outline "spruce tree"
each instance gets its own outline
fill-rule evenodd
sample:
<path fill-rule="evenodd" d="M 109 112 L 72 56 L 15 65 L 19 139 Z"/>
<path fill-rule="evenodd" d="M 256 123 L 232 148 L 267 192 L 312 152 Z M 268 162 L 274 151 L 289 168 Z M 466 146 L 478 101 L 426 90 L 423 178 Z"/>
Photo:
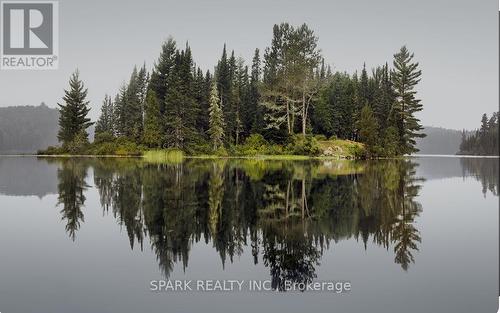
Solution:
<path fill-rule="evenodd" d="M 209 119 L 209 127 L 208 132 L 214 151 L 221 147 L 222 147 L 223 143 L 225 122 L 224 124 L 224 117 L 222 109 L 220 102 L 216 84 L 213 83 L 210 96 Z"/>
<path fill-rule="evenodd" d="M 143 137 L 142 139 L 143 143 L 150 147 L 156 148 L 161 147 L 162 139 L 162 134 L 161 115 L 159 102 L 153 90 L 149 90 L 146 97 L 145 106 L 144 129 Z"/>
<path fill-rule="evenodd" d="M 69 90 L 65 90 L 65 94 L 63 98 L 64 104 L 59 104 L 58 102 L 60 116 L 59 117 L 59 125 L 58 140 L 65 145 L 69 143 L 78 136 L 87 139 L 86 129 L 93 124 L 87 116 L 90 110 L 89 103 L 86 99 L 88 91 L 84 86 L 84 84 L 79 77 L 79 72 L 77 69 L 72 75 L 69 82 Z"/>
<path fill-rule="evenodd" d="M 115 98 L 115 125 L 116 135 L 121 137 L 125 137 L 129 135 L 128 127 L 129 128 L 128 122 L 127 101 L 127 90 L 128 88 L 126 84 L 123 84 Z"/>
<path fill-rule="evenodd" d="M 249 123 L 248 127 L 249 127 L 251 133 L 261 133 L 264 126 L 264 114 L 262 106 L 259 105 L 260 99 L 260 94 L 259 87 L 261 80 L 261 67 L 260 54 L 259 49 L 256 49 L 253 57 L 252 64 L 248 100 L 247 116 L 251 118 L 247 122 Z"/>
<path fill-rule="evenodd" d="M 390 112 L 394 102 L 394 92 L 392 86 L 389 70 L 387 63 L 385 65 L 374 70 L 374 79 L 376 83 L 376 89 L 374 90 L 373 105 L 373 109 L 374 113 L 377 118 L 379 126 L 379 130 L 382 131 L 388 127 Z"/>
<path fill-rule="evenodd" d="M 201 68 L 197 68 L 195 77 L 194 81 L 193 92 L 196 103 L 199 108 L 196 121 L 196 127 L 197 131 L 201 134 L 206 134 L 208 127 L 208 114 L 207 114 L 209 106 L 209 92 L 207 95 L 205 77 Z"/>
<path fill-rule="evenodd" d="M 377 154 L 378 136 L 378 126 L 377 121 L 370 106 L 366 105 L 361 109 L 360 118 L 357 123 L 357 128 L 359 131 L 359 135 L 360 141 L 364 143 L 369 157 L 371 157 Z"/>
<path fill-rule="evenodd" d="M 166 146 L 186 150 L 194 148 L 194 145 L 200 141 L 200 136 L 196 129 L 196 120 L 198 112 L 198 108 L 193 91 L 193 62 L 190 48 L 187 44 L 185 50 L 176 52 L 175 63 L 168 81 L 169 91 L 166 96 L 165 101 L 165 113 L 164 117 L 166 127 L 165 140 Z"/>
<path fill-rule="evenodd" d="M 366 64 L 364 63 L 360 78 L 359 85 L 359 100 L 358 107 L 360 111 L 365 105 L 369 105 L 369 80 L 366 68 Z"/>
<path fill-rule="evenodd" d="M 175 57 L 177 49 L 175 40 L 170 37 L 167 41 L 163 43 L 158 61 L 156 63 L 152 72 L 149 84 L 149 88 L 154 91 L 159 101 L 162 114 L 164 113 L 165 98 L 167 94 L 168 90 L 168 81 L 175 63 Z"/>
<path fill-rule="evenodd" d="M 125 107 L 123 119 L 124 127 L 124 135 L 134 141 L 138 142 L 142 136 L 143 126 L 143 103 L 145 96 L 146 76 L 144 68 L 139 71 L 134 67 L 126 92 L 125 103 Z"/>
<path fill-rule="evenodd" d="M 95 131 L 95 135 L 107 133 L 108 135 L 113 136 L 114 135 L 113 114 L 114 116 L 113 109 L 113 103 L 110 96 L 106 95 L 105 96 L 101 109 L 101 114 L 99 118 L 96 123 Z"/>
<path fill-rule="evenodd" d="M 418 63 L 413 62 L 414 55 L 409 52 L 405 45 L 403 46 L 398 53 L 394 55 L 394 70 L 392 74 L 392 81 L 395 93 L 395 100 L 393 108 L 395 113 L 396 123 L 400 138 L 400 154 L 411 154 L 419 151 L 416 147 L 416 143 L 415 138 L 422 138 L 426 135 L 419 132 L 423 129 L 419 119 L 414 115 L 418 112 L 421 111 L 423 107 L 419 99 L 416 98 L 416 92 L 414 89 L 420 80 L 421 72 L 418 68 Z"/>

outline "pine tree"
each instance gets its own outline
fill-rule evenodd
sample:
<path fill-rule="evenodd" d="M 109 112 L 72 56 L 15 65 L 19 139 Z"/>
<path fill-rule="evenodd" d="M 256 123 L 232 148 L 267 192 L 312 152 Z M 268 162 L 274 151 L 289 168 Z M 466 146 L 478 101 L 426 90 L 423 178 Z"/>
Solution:
<path fill-rule="evenodd" d="M 248 128 L 250 133 L 261 133 L 264 127 L 264 123 L 263 108 L 259 105 L 260 99 L 260 94 L 259 87 L 261 80 L 261 67 L 260 54 L 259 49 L 256 49 L 254 55 L 252 62 L 252 66 L 251 73 L 249 90 L 248 94 L 247 111 L 247 115 L 249 118 L 249 120 L 245 121 L 249 123 Z"/>
<path fill-rule="evenodd" d="M 479 129 L 468 133 L 464 130 L 462 134 L 462 141 L 460 145 L 460 154 L 483 155 L 499 155 L 499 113 L 495 111 L 489 119 L 488 118 L 487 114 L 483 114 L 481 120 L 481 125 Z"/>
<path fill-rule="evenodd" d="M 128 88 L 126 84 L 123 84 L 115 98 L 115 128 L 117 136 L 124 137 L 129 136 L 129 131 L 127 105 L 127 90 Z"/>
<path fill-rule="evenodd" d="M 309 122 L 309 110 L 314 104 L 314 100 L 321 86 L 318 74 L 321 58 L 320 51 L 317 47 L 318 39 L 312 30 L 305 24 L 295 28 L 287 23 L 274 26 L 271 47 L 266 49 L 264 56 L 264 85 L 262 105 L 265 109 L 266 128 L 278 130 L 284 128 L 288 136 L 293 135 L 300 117 L 302 134 L 305 135 Z"/>
<path fill-rule="evenodd" d="M 64 104 L 58 104 L 60 113 L 59 120 L 59 125 L 58 140 L 65 145 L 75 139 L 76 136 L 80 136 L 87 140 L 86 129 L 93 124 L 87 116 L 90 110 L 89 103 L 86 99 L 88 91 L 84 86 L 84 84 L 80 79 L 78 69 L 72 75 L 69 82 L 69 90 L 65 90 L 65 94 L 63 98 Z"/>
<path fill-rule="evenodd" d="M 149 87 L 156 95 L 160 104 L 160 108 L 163 115 L 165 108 L 165 99 L 168 92 L 169 87 L 168 82 L 170 78 L 171 73 L 175 63 L 175 57 L 177 49 L 175 40 L 171 37 L 165 42 L 164 42 L 161 48 L 161 52 L 158 60 L 155 65 L 151 75 Z"/>
<path fill-rule="evenodd" d="M 392 86 L 389 70 L 387 63 L 383 66 L 377 68 L 374 72 L 374 79 L 376 82 L 376 88 L 374 92 L 373 103 L 373 109 L 374 113 L 377 118 L 379 126 L 379 130 L 382 131 L 386 129 L 389 125 L 389 120 L 390 112 L 394 102 L 394 92 Z"/>
<path fill-rule="evenodd" d="M 113 103 L 110 96 L 106 95 L 105 96 L 101 109 L 101 115 L 96 123 L 95 132 L 96 136 L 99 134 L 103 134 L 105 133 L 113 137 L 114 133 L 113 116 L 114 115 L 113 108 Z"/>
<path fill-rule="evenodd" d="M 212 86 L 210 97 L 209 118 L 209 127 L 208 132 L 214 151 L 223 146 L 224 132 L 225 123 L 224 121 L 224 117 L 218 94 L 217 87 L 214 83 Z"/>
<path fill-rule="evenodd" d="M 423 128 L 419 120 L 414 114 L 421 111 L 423 107 L 419 100 L 415 96 L 417 92 L 413 90 L 420 80 L 421 72 L 418 68 L 418 63 L 412 62 L 414 55 L 409 52 L 405 45 L 403 46 L 398 53 L 394 55 L 394 70 L 392 74 L 392 81 L 395 93 L 395 102 L 393 108 L 395 112 L 396 123 L 400 138 L 400 154 L 411 154 L 417 152 L 416 143 L 415 138 L 423 138 L 426 134 L 419 133 Z"/>
<path fill-rule="evenodd" d="M 364 63 L 360 78 L 359 85 L 359 100 L 358 107 L 360 110 L 365 106 L 370 104 L 369 101 L 369 81 L 365 63 Z"/>
<path fill-rule="evenodd" d="M 233 103 L 234 97 L 232 89 L 233 76 L 235 69 L 235 65 L 234 52 L 231 58 L 227 57 L 226 45 L 224 44 L 222 55 L 216 69 L 216 74 L 217 86 L 220 93 L 220 99 L 223 106 L 224 119 L 226 123 L 225 134 L 225 139 L 231 144 L 235 136 L 236 118 L 235 111 L 233 107 Z"/>
<path fill-rule="evenodd" d="M 375 117 L 371 108 L 367 104 L 361 110 L 360 118 L 357 123 L 357 128 L 359 131 L 359 135 L 360 141 L 364 143 L 369 157 L 373 156 L 377 154 L 378 136 L 378 126 L 377 121 Z"/>
<path fill-rule="evenodd" d="M 196 129 L 196 120 L 198 112 L 198 108 L 193 93 L 193 62 L 190 47 L 186 44 L 186 50 L 176 52 L 175 63 L 168 81 L 169 89 L 165 99 L 165 114 L 164 116 L 166 128 L 165 137 L 166 146 L 185 150 L 193 148 L 195 143 L 199 143 L 200 139 L 199 134 Z"/>
<path fill-rule="evenodd" d="M 196 121 L 196 127 L 197 131 L 201 134 L 205 134 L 208 128 L 208 114 L 207 114 L 209 106 L 209 91 L 207 94 L 207 89 L 205 85 L 205 77 L 201 68 L 197 68 L 196 73 L 195 79 L 194 81 L 193 92 L 196 103 L 199 108 Z"/>
<path fill-rule="evenodd" d="M 143 106 L 145 98 L 145 89 L 147 84 L 147 80 L 145 68 L 142 68 L 139 72 L 135 66 L 134 68 L 129 83 L 127 87 L 124 106 L 126 106 L 122 117 L 124 126 L 123 135 L 134 141 L 139 142 L 142 136 L 143 126 Z"/>
<path fill-rule="evenodd" d="M 159 102 L 153 90 L 149 90 L 146 97 L 145 106 L 144 131 L 142 140 L 147 146 L 156 148 L 161 147 L 162 139 L 162 134 L 161 115 Z"/>

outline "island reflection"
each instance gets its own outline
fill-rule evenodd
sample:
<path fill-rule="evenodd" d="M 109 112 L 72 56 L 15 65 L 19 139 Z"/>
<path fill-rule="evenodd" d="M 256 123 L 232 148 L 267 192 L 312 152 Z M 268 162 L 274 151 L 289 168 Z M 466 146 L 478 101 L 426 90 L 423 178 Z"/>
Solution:
<path fill-rule="evenodd" d="M 394 261 L 406 272 L 414 261 L 422 238 L 414 222 L 422 211 L 421 205 L 416 201 L 423 179 L 416 177 L 416 164 L 410 160 L 379 161 L 373 162 L 319 161 L 207 160 L 192 159 L 176 164 L 149 164 L 131 159 L 63 159 L 50 161 L 60 163 L 58 171 L 58 203 L 69 237 L 75 241 L 77 232 L 84 220 L 85 191 L 89 188 L 87 176 L 91 167 L 103 212 L 112 214 L 126 230 L 132 247 L 150 245 L 156 256 L 161 270 L 167 278 L 177 263 L 187 270 L 191 245 L 201 241 L 212 245 L 220 256 L 223 265 L 241 255 L 245 247 L 251 247 L 254 264 L 262 262 L 269 270 L 274 289 L 283 290 L 285 280 L 306 284 L 317 278 L 316 271 L 325 250 L 330 248 L 332 244 L 342 240 L 355 239 L 366 245 L 370 241 L 385 248 L 394 255 Z"/>

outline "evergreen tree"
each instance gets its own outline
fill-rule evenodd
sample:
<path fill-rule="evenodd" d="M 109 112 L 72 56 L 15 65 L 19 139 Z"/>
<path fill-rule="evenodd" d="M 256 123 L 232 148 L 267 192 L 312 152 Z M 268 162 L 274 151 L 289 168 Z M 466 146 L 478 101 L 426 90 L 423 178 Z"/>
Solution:
<path fill-rule="evenodd" d="M 387 63 L 383 66 L 378 68 L 374 71 L 374 75 L 376 84 L 376 88 L 374 92 L 373 107 L 374 114 L 377 118 L 379 126 L 379 130 L 383 131 L 388 127 L 389 121 L 390 112 L 394 102 L 394 93 L 391 81 L 389 70 Z"/>
<path fill-rule="evenodd" d="M 169 90 L 166 96 L 165 103 L 165 114 L 164 118 L 166 127 L 165 140 L 167 146 L 182 149 L 192 149 L 195 143 L 199 143 L 199 134 L 196 130 L 196 120 L 198 109 L 192 90 L 193 82 L 193 62 L 190 47 L 186 44 L 186 50 L 176 52 L 175 63 L 168 81 Z"/>
<path fill-rule="evenodd" d="M 245 66 L 243 58 L 236 58 L 236 63 L 235 72 L 233 78 L 232 88 L 233 100 L 233 105 L 235 113 L 235 144 L 237 145 L 241 142 L 241 138 L 245 136 L 245 126 L 243 121 L 248 118 L 246 114 L 246 100 L 248 85 L 248 68 L 249 67 Z"/>
<path fill-rule="evenodd" d="M 248 94 L 247 111 L 247 116 L 250 118 L 245 122 L 249 123 L 247 127 L 251 133 L 261 133 L 264 127 L 264 123 L 263 108 L 259 105 L 260 99 L 260 94 L 259 87 L 261 80 L 261 67 L 260 54 L 259 49 L 256 49 L 254 55 L 252 62 L 252 66 L 251 73 L 249 90 Z"/>
<path fill-rule="evenodd" d="M 59 126 L 58 139 L 64 145 L 74 140 L 77 135 L 87 139 L 86 129 L 93 124 L 87 116 L 90 110 L 89 103 L 86 99 L 88 91 L 84 86 L 84 84 L 80 79 L 78 69 L 72 75 L 69 82 L 69 90 L 65 90 L 65 94 L 63 98 L 64 104 L 58 104 L 60 113 L 59 120 Z"/>
<path fill-rule="evenodd" d="M 106 95 L 101 108 L 101 115 L 96 123 L 95 132 L 96 135 L 106 133 L 113 137 L 114 134 L 114 117 L 113 119 L 114 114 L 113 103 L 110 96 Z"/>
<path fill-rule="evenodd" d="M 495 112 L 488 120 L 488 116 L 484 113 L 481 119 L 481 126 L 478 130 L 470 132 L 463 131 L 462 136 L 462 141 L 460 145 L 460 150 L 459 154 L 484 155 L 499 155 L 499 113 Z"/>
<path fill-rule="evenodd" d="M 357 128 L 359 131 L 359 137 L 361 141 L 365 144 L 368 155 L 369 158 L 377 154 L 378 144 L 378 126 L 377 121 L 375 117 L 371 108 L 366 104 L 361 111 L 360 118 L 357 123 Z"/>
<path fill-rule="evenodd" d="M 418 63 L 413 62 L 414 55 L 409 52 L 405 45 L 403 46 L 398 53 L 394 55 L 394 70 L 392 76 L 392 81 L 395 93 L 395 100 L 393 110 L 395 111 L 396 125 L 398 129 L 400 138 L 400 154 L 411 154 L 417 152 L 416 143 L 415 138 L 423 138 L 426 134 L 419 133 L 423 128 L 415 114 L 422 110 L 422 105 L 419 99 L 415 98 L 416 92 L 414 89 L 420 80 L 421 72 L 418 68 Z"/>
<path fill-rule="evenodd" d="M 225 138 L 228 143 L 234 143 L 236 138 L 236 131 L 238 124 L 238 119 L 236 105 L 237 98 L 236 100 L 234 89 L 236 72 L 236 59 L 234 55 L 234 50 L 229 58 L 227 56 L 226 45 L 224 44 L 222 55 L 216 69 L 217 86 L 220 93 L 220 99 L 223 106 L 224 119 L 226 123 L 225 134 Z"/>
<path fill-rule="evenodd" d="M 206 80 L 202 70 L 199 67 L 196 71 L 196 75 L 194 83 L 193 91 L 196 102 L 199 108 L 196 123 L 196 128 L 200 134 L 205 134 L 208 128 L 208 114 L 207 114 L 209 107 L 209 94 L 210 90 L 209 87 L 207 92 Z"/>
<path fill-rule="evenodd" d="M 128 124 L 127 101 L 127 90 L 128 88 L 126 84 L 123 84 L 115 98 L 115 129 L 118 136 L 124 137 L 129 135 L 128 128 L 129 128 Z"/>
<path fill-rule="evenodd" d="M 148 87 L 153 91 L 157 97 L 160 104 L 160 108 L 163 115 L 165 109 L 165 100 L 169 87 L 168 82 L 175 63 L 175 57 L 177 49 L 175 40 L 173 38 L 169 37 L 167 41 L 162 44 L 160 56 L 153 69 Z"/>
<path fill-rule="evenodd" d="M 220 102 L 218 93 L 217 88 L 214 83 L 211 90 L 210 98 L 209 117 L 209 127 L 208 132 L 214 151 L 223 146 L 224 130 L 225 125 L 223 113 Z"/>
<path fill-rule="evenodd" d="M 158 99 L 153 90 L 150 89 L 147 94 L 145 105 L 144 132 L 143 137 L 143 141 L 147 146 L 156 148 L 161 147 L 162 139 L 162 131 L 161 118 L 160 105 Z"/>
<path fill-rule="evenodd" d="M 358 106 L 360 112 L 362 108 L 367 105 L 370 105 L 369 98 L 369 80 L 366 68 L 366 64 L 364 62 L 363 66 L 358 87 L 359 89 L 358 94 L 359 96 L 358 101 L 359 99 Z"/>
<path fill-rule="evenodd" d="M 304 24 L 296 28 L 286 23 L 274 26 L 271 47 L 266 49 L 264 56 L 265 65 L 264 70 L 264 86 L 262 105 L 265 107 L 266 128 L 273 128 L 277 130 L 285 126 L 287 135 L 294 135 L 297 121 L 301 122 L 300 127 L 304 136 L 309 122 L 309 110 L 313 103 L 321 85 L 317 74 L 321 59 L 320 51 L 317 47 L 318 40 L 313 31 Z"/>
<path fill-rule="evenodd" d="M 120 117 L 122 126 L 122 135 L 134 141 L 139 142 L 142 137 L 143 127 L 143 108 L 145 99 L 145 95 L 147 83 L 147 74 L 144 66 L 138 71 L 136 67 L 134 67 L 130 80 L 125 91 L 122 104 L 123 106 Z"/>

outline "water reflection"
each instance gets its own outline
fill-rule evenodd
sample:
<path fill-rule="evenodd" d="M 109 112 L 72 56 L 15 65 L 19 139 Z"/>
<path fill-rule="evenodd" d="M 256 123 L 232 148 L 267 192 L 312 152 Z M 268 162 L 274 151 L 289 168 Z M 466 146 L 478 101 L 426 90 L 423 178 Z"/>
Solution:
<path fill-rule="evenodd" d="M 74 241 L 76 238 L 76 233 L 84 219 L 84 215 L 82 211 L 86 198 L 84 192 L 89 186 L 86 184 L 85 179 L 87 175 L 87 168 L 85 163 L 77 161 L 74 159 L 69 159 L 62 161 L 61 167 L 57 170 L 58 186 L 58 199 L 57 206 L 62 206 L 62 210 L 60 211 L 62 218 L 66 223 L 66 230 L 70 238 Z"/>
<path fill-rule="evenodd" d="M 132 250 L 137 243 L 143 249 L 146 237 L 156 255 L 161 270 L 167 278 L 177 263 L 187 269 L 191 245 L 203 240 L 217 251 L 223 265 L 241 255 L 245 246 L 250 246 L 255 264 L 262 262 L 269 270 L 274 288 L 283 289 L 285 280 L 307 283 L 316 278 L 316 267 L 320 264 L 323 252 L 336 242 L 353 238 L 365 244 L 371 241 L 386 248 L 394 255 L 394 262 L 406 271 L 415 260 L 415 252 L 419 250 L 420 235 L 414 221 L 422 211 L 421 205 L 415 201 L 423 180 L 415 175 L 416 163 L 409 160 L 383 161 L 367 163 L 310 161 L 300 162 L 245 160 L 189 160 L 181 164 L 147 164 L 133 160 L 68 160 L 60 161 L 58 172 L 58 202 L 68 235 L 73 241 L 84 218 L 81 208 L 85 203 L 85 190 L 89 187 L 85 180 L 89 168 L 93 169 L 94 179 L 104 214 L 112 214 L 126 230 Z"/>
<path fill-rule="evenodd" d="M 489 158 L 485 159 L 471 158 L 461 158 L 460 161 L 462 168 L 463 173 L 463 177 L 471 176 L 480 181 L 482 185 L 483 189 L 482 191 L 485 196 L 488 190 L 494 195 L 498 197 L 499 185 L 499 162 L 498 158 Z"/>

